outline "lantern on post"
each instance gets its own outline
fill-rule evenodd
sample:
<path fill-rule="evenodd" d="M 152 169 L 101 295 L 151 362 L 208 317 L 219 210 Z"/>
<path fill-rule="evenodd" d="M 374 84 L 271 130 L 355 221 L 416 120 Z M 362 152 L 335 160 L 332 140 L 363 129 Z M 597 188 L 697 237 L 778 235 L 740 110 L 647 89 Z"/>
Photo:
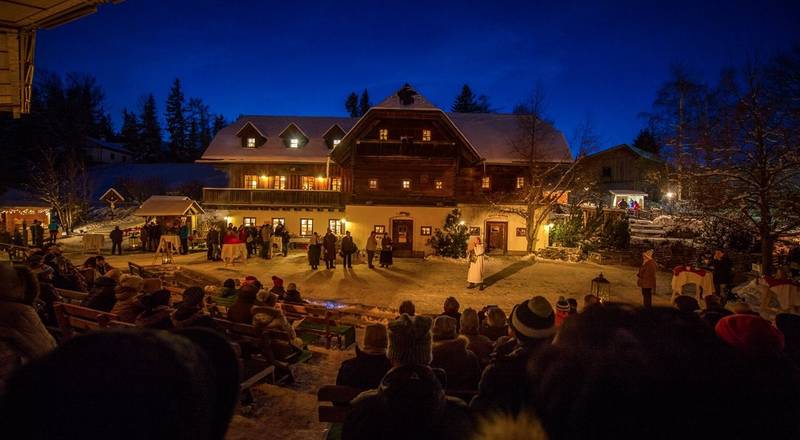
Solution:
<path fill-rule="evenodd" d="M 611 293 L 611 285 L 610 283 L 601 272 L 597 277 L 591 280 L 591 288 L 590 290 L 591 294 L 599 298 L 602 303 L 610 301 Z"/>

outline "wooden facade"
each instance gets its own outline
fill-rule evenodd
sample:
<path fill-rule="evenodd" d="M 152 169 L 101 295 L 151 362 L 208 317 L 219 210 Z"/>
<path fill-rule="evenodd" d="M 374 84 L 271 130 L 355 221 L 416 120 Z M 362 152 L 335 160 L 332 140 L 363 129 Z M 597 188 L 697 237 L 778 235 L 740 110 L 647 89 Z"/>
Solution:
<path fill-rule="evenodd" d="M 628 145 L 623 144 L 588 156 L 582 159 L 578 167 L 578 171 L 584 180 L 593 184 L 596 190 L 605 193 L 611 190 L 624 190 L 648 193 L 651 198 L 658 197 L 660 190 L 659 184 L 666 170 L 665 164 L 652 154 L 637 149 Z"/>

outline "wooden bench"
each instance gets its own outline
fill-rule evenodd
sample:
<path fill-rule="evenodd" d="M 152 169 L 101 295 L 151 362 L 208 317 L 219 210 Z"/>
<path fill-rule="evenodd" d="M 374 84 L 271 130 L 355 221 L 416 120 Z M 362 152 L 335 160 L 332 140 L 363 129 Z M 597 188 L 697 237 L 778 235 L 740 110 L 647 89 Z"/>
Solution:
<path fill-rule="evenodd" d="M 326 348 L 330 350 L 332 340 L 336 339 L 338 347 L 343 350 L 355 343 L 355 327 L 350 325 L 344 325 L 338 322 L 338 313 L 324 307 L 305 304 L 295 304 L 283 302 L 279 304 L 289 320 L 301 320 L 300 324 L 295 327 L 298 334 L 309 334 L 316 335 L 325 339 Z"/>
<path fill-rule="evenodd" d="M 135 327 L 132 324 L 120 321 L 117 315 L 63 302 L 56 302 L 54 306 L 57 321 L 63 339 L 67 340 L 75 336 L 76 334 L 91 330 L 121 327 Z"/>
<path fill-rule="evenodd" d="M 56 293 L 62 298 L 62 302 L 69 304 L 79 305 L 88 297 L 88 293 L 72 290 L 59 288 L 55 288 Z"/>
<path fill-rule="evenodd" d="M 320 422 L 335 423 L 344 423 L 350 407 L 350 401 L 363 391 L 351 387 L 335 385 L 323 385 L 318 391 L 317 396 L 319 404 L 318 409 L 318 417 Z"/>
<path fill-rule="evenodd" d="M 145 278 L 145 272 L 146 272 L 142 266 L 129 261 L 128 263 L 129 271 L 131 275 L 136 275 Z"/>

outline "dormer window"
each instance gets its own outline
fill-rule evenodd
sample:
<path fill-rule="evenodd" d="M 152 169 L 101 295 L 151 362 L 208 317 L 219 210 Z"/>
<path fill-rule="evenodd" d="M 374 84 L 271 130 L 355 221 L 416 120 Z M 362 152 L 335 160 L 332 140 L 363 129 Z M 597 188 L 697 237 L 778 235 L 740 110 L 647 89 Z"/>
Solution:
<path fill-rule="evenodd" d="M 518 176 L 516 179 L 516 189 L 522 189 L 525 185 L 525 177 L 521 176 Z"/>
<path fill-rule="evenodd" d="M 388 129 L 379 129 L 379 140 L 384 141 L 388 140 Z"/>
<path fill-rule="evenodd" d="M 295 138 L 291 138 L 290 141 L 290 148 L 299 148 L 299 139 Z"/>
<path fill-rule="evenodd" d="M 422 132 L 422 141 L 428 142 L 431 141 L 431 130 L 427 129 L 423 129 Z"/>
<path fill-rule="evenodd" d="M 246 147 L 249 148 L 255 148 L 256 146 L 256 138 L 254 137 L 248 137 L 246 140 Z"/>
<path fill-rule="evenodd" d="M 435 180 L 435 189 L 438 190 L 442 190 L 443 188 L 443 181 L 441 180 Z"/>
<path fill-rule="evenodd" d="M 378 189 L 378 179 L 376 179 L 372 178 L 374 179 L 369 179 L 368 183 L 368 187 L 369 189 L 374 190 Z"/>
<path fill-rule="evenodd" d="M 411 188 L 411 180 L 407 179 L 403 179 L 405 180 L 402 180 L 401 185 L 402 189 L 406 190 L 410 190 Z"/>
<path fill-rule="evenodd" d="M 341 139 L 333 139 L 332 143 L 334 147 L 338 145 L 341 141 Z"/>

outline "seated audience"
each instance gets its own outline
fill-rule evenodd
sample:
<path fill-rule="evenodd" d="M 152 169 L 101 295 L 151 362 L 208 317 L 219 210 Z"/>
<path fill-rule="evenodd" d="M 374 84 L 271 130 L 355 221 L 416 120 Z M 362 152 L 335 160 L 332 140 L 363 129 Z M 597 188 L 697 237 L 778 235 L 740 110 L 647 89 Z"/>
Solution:
<path fill-rule="evenodd" d="M 51 266 L 43 264 L 31 264 L 31 257 L 28 261 L 28 266 L 38 282 L 38 296 L 35 302 L 36 308 L 42 322 L 47 326 L 58 326 L 57 320 L 55 315 L 54 304 L 62 300 L 61 296 L 57 292 L 54 283 L 54 276 L 55 272 Z"/>
<path fill-rule="evenodd" d="M 556 332 L 555 323 L 555 314 L 551 305 L 547 299 L 541 296 L 536 296 L 515 306 L 509 319 L 511 339 L 496 347 L 494 358 L 484 370 L 479 385 L 478 393 L 470 403 L 474 411 L 485 414 L 495 411 L 507 411 L 516 416 L 527 402 L 526 387 L 524 381 L 526 369 L 530 359 L 540 350 L 550 344 Z"/>
<path fill-rule="evenodd" d="M 569 303 L 564 296 L 559 296 L 559 297 L 556 303 L 555 312 L 555 323 L 556 327 L 560 327 L 563 323 L 566 318 L 570 315 L 571 308 Z"/>
<path fill-rule="evenodd" d="M 362 345 L 355 348 L 356 357 L 343 361 L 339 369 L 335 385 L 347 386 L 361 390 L 374 389 L 378 388 L 382 378 L 393 367 L 386 354 L 388 344 L 386 327 L 382 324 L 371 324 L 366 327 L 364 333 L 364 341 Z"/>
<path fill-rule="evenodd" d="M 286 292 L 283 286 L 284 280 L 276 276 L 272 276 L 273 286 L 269 291 L 277 296 L 279 300 L 283 300 Z"/>
<path fill-rule="evenodd" d="M 446 388 L 450 390 L 476 390 L 481 372 L 481 367 L 478 357 L 471 351 L 467 349 L 468 338 L 458 336 L 455 319 L 448 316 L 439 316 L 434 321 L 432 332 L 433 336 L 433 342 L 431 367 L 444 370 L 447 378 Z"/>
<path fill-rule="evenodd" d="M 415 306 L 413 302 L 409 300 L 406 300 L 402 302 L 401 303 L 398 311 L 400 315 L 405 314 L 406 314 L 411 317 L 415 316 Z"/>
<path fill-rule="evenodd" d="M 70 340 L 48 355 L 32 362 L 19 370 L 11 379 L 2 405 L 4 438 L 13 439 L 151 439 L 181 439 L 220 440 L 224 438 L 238 398 L 239 383 L 237 359 L 229 343 L 219 335 L 205 329 L 184 329 L 173 332 L 160 332 L 138 329 L 94 332 Z"/>
<path fill-rule="evenodd" d="M 259 290 L 263 288 L 263 286 L 261 282 L 254 276 L 246 276 L 241 285 L 251 285 L 255 286 Z"/>
<path fill-rule="evenodd" d="M 95 280 L 94 284 L 87 297 L 81 303 L 82 306 L 96 310 L 106 312 L 110 312 L 113 308 L 116 302 L 115 291 L 117 283 L 111 278 L 104 276 L 100 276 Z"/>
<path fill-rule="evenodd" d="M 473 424 L 468 408 L 458 399 L 446 396 L 443 387 L 434 370 L 429 367 L 431 360 L 431 321 L 429 317 L 401 315 L 399 319 L 390 322 L 388 326 L 389 342 L 387 356 L 392 363 L 393 368 L 387 372 L 377 389 L 363 392 L 351 402 L 351 409 L 343 426 L 342 440 L 358 439 L 430 438 L 453 439 L 463 439 L 471 437 Z"/>
<path fill-rule="evenodd" d="M 277 308 L 277 297 L 273 294 L 269 294 L 265 297 L 264 305 L 255 306 L 250 310 L 253 315 L 253 325 L 265 330 L 266 328 L 279 330 L 288 334 L 292 346 L 298 349 L 304 348 L 305 344 L 302 339 L 298 337 L 293 326 L 289 323 L 281 309 Z M 264 292 L 262 289 L 260 292 Z"/>
<path fill-rule="evenodd" d="M 112 266 L 106 261 L 104 256 L 99 255 L 95 257 L 95 268 L 101 275 L 105 275 L 108 271 L 112 269 Z"/>
<path fill-rule="evenodd" d="M 122 275 L 115 293 L 116 300 L 111 312 L 117 315 L 121 321 L 126 322 L 133 323 L 138 315 L 142 312 L 143 308 L 139 301 L 139 296 L 141 292 L 143 281 L 141 277 L 134 275 Z"/>
<path fill-rule="evenodd" d="M 168 290 L 164 289 L 151 294 L 145 294 L 140 297 L 140 302 L 144 310 L 137 316 L 134 322 L 135 326 L 157 329 L 169 329 L 173 328 L 171 316 L 174 310 L 170 305 L 171 294 Z"/>
<path fill-rule="evenodd" d="M 463 311 L 461 318 L 460 334 L 468 340 L 467 349 L 475 354 L 478 358 L 481 366 L 485 366 L 489 361 L 490 355 L 494 349 L 494 343 L 486 336 L 479 334 L 479 323 L 478 314 L 473 308 L 468 308 Z"/>
<path fill-rule="evenodd" d="M 678 295 L 673 299 L 673 303 L 676 309 L 684 313 L 695 313 L 699 311 L 700 307 L 698 301 L 694 297 L 686 295 Z"/>
<path fill-rule="evenodd" d="M 703 299 L 705 303 L 705 309 L 700 312 L 699 316 L 712 328 L 714 328 L 719 320 L 726 316 L 733 314 L 733 313 L 724 307 L 722 305 L 720 296 L 711 294 L 713 295 L 706 295 Z"/>
<path fill-rule="evenodd" d="M 443 306 L 443 313 L 439 316 L 448 316 L 452 318 L 456 321 L 457 331 L 458 332 L 460 325 L 460 320 L 461 314 L 459 313 L 460 305 L 456 298 L 451 296 L 445 299 Z"/>
<path fill-rule="evenodd" d="M 123 274 L 121 270 L 116 268 L 110 270 L 106 272 L 105 276 L 113 280 L 114 280 L 114 282 L 118 284 L 122 275 Z"/>
<path fill-rule="evenodd" d="M 252 309 L 256 302 L 258 291 L 254 286 L 244 286 L 240 288 L 235 301 L 228 309 L 227 319 L 231 321 L 246 324 L 252 324 L 253 318 Z"/>
<path fill-rule="evenodd" d="M 480 333 L 488 338 L 492 341 L 496 341 L 500 338 L 508 335 L 507 319 L 503 310 L 496 306 L 490 306 L 485 313 L 485 318 L 481 324 Z"/>
<path fill-rule="evenodd" d="M 221 297 L 226 298 L 233 297 L 237 295 L 236 284 L 234 280 L 229 278 L 223 282 L 223 287 L 220 294 Z"/>
<path fill-rule="evenodd" d="M 34 309 L 33 305 L 38 295 L 38 284 L 30 269 L 22 266 L 12 266 L 3 262 L 0 266 L 0 283 L 3 287 L 0 291 L 0 361 L 0 393 L 4 387 L 5 382 L 12 371 L 22 365 L 46 354 L 56 347 L 56 342 L 47 330 Z"/>
<path fill-rule="evenodd" d="M 776 315 L 775 320 L 776 327 L 783 333 L 785 341 L 784 347 L 784 351 L 787 357 L 794 362 L 795 366 L 800 367 L 800 315 L 785 313 L 780 313 Z"/>
<path fill-rule="evenodd" d="M 574 298 L 569 298 L 567 299 L 569 306 L 569 315 L 572 315 L 577 313 L 578 309 L 578 304 L 576 299 Z"/>
<path fill-rule="evenodd" d="M 601 301 L 599 297 L 595 295 L 591 294 L 584 295 L 583 310 L 585 310 L 592 305 L 601 304 Z"/>
<path fill-rule="evenodd" d="M 192 327 L 205 327 L 215 329 L 213 318 L 206 312 L 204 305 L 205 292 L 199 287 L 191 287 L 184 290 L 182 294 L 182 301 L 176 305 L 175 311 L 171 315 L 172 324 L 175 328 Z"/>
<path fill-rule="evenodd" d="M 288 288 L 285 294 L 284 298 L 284 302 L 288 303 L 301 304 L 307 304 L 308 302 L 303 300 L 301 296 L 299 291 L 298 291 L 295 283 L 289 283 Z"/>
<path fill-rule="evenodd" d="M 151 294 L 163 289 L 163 283 L 161 279 L 157 278 L 144 278 L 142 281 L 142 285 L 141 290 L 143 294 Z"/>

